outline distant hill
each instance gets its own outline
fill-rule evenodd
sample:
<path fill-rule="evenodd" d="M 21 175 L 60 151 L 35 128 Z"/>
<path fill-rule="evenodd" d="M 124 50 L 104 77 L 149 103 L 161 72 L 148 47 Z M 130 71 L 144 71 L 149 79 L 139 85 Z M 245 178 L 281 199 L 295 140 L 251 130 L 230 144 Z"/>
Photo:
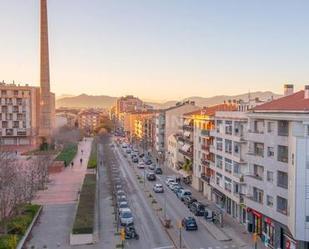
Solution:
<path fill-rule="evenodd" d="M 87 108 L 91 107 L 98 108 L 106 108 L 108 109 L 116 103 L 117 97 L 104 96 L 104 95 L 99 96 L 95 96 L 83 94 L 80 94 L 82 95 L 71 97 L 65 97 L 57 100 L 56 102 L 56 106 L 59 107 L 68 107 L 73 108 L 71 107 L 82 108 Z"/>
<path fill-rule="evenodd" d="M 117 97 L 103 96 L 105 95 L 99 96 L 95 96 L 83 94 L 82 95 L 71 97 L 67 97 L 61 98 L 56 101 L 56 107 L 72 107 L 83 108 L 94 107 L 105 108 L 109 109 L 116 103 Z M 248 93 L 244 94 L 236 95 L 233 96 L 225 95 L 216 96 L 207 98 L 203 97 L 191 97 L 184 99 L 184 100 L 188 100 L 195 101 L 196 105 L 203 107 L 204 106 L 210 106 L 218 104 L 224 101 L 233 100 L 237 100 L 241 99 L 244 100 L 248 100 Z M 277 98 L 281 96 L 272 92 L 268 91 L 263 92 L 259 91 L 260 92 L 254 92 L 250 93 L 250 98 L 258 98 L 262 100 L 267 100 L 273 98 Z M 154 106 L 154 108 L 167 108 L 174 105 L 178 102 L 183 100 L 173 100 L 162 103 L 147 102 L 147 104 Z"/>

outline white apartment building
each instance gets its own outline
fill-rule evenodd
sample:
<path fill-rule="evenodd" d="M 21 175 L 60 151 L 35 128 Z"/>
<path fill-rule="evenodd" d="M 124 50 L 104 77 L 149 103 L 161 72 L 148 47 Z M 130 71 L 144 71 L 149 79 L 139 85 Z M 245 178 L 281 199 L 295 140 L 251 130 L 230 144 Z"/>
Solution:
<path fill-rule="evenodd" d="M 214 117 L 214 122 L 215 128 L 210 131 L 210 136 L 213 137 L 213 143 L 210 147 L 210 151 L 214 156 L 214 161 L 210 161 L 210 168 L 213 172 L 212 176 L 210 180 L 210 185 L 212 189 L 212 194 L 211 199 L 226 212 L 241 223 L 245 224 L 247 219 L 243 196 L 246 192 L 246 186 L 244 180 L 244 176 L 248 170 L 246 159 L 247 145 L 245 140 L 247 128 L 247 117 L 245 112 L 235 111 L 229 111 L 227 112 L 217 111 Z"/>
<path fill-rule="evenodd" d="M 11 84 L 0 83 L 0 145 L 31 145 L 36 143 L 36 136 L 38 136 L 39 128 L 39 88 L 35 87 L 26 86 L 22 86 Z"/>
<path fill-rule="evenodd" d="M 248 145 L 248 152 L 247 156 L 248 166 L 248 172 L 245 176 L 245 181 L 247 188 L 244 201 L 247 208 L 249 231 L 255 232 L 272 248 L 286 248 L 309 249 L 309 203 L 309 86 L 305 86 L 305 90 L 293 93 L 293 86 L 285 85 L 285 96 L 279 99 L 258 106 L 248 113 L 249 120 L 248 125 L 249 130 L 247 135 Z"/>

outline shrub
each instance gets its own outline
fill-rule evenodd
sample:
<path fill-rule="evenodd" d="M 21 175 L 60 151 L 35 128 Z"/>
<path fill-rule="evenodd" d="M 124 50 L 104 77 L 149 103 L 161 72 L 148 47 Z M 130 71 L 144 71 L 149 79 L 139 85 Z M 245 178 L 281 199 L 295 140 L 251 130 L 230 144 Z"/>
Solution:
<path fill-rule="evenodd" d="M 18 243 L 19 239 L 17 235 L 2 235 L 4 236 L 0 236 L 0 249 L 15 249 Z"/>
<path fill-rule="evenodd" d="M 97 142 L 95 141 L 93 141 L 91 149 L 91 152 L 87 167 L 89 169 L 93 169 L 97 167 Z"/>
<path fill-rule="evenodd" d="M 94 216 L 95 202 L 96 180 L 96 175 L 92 174 L 86 174 L 80 195 L 79 203 L 72 232 L 74 234 L 86 234 L 93 233 Z"/>
<path fill-rule="evenodd" d="M 71 144 L 66 145 L 61 152 L 57 157 L 56 160 L 59 161 L 64 161 L 66 165 L 72 161 L 76 155 L 77 151 L 77 144 L 75 144 L 71 143 Z"/>

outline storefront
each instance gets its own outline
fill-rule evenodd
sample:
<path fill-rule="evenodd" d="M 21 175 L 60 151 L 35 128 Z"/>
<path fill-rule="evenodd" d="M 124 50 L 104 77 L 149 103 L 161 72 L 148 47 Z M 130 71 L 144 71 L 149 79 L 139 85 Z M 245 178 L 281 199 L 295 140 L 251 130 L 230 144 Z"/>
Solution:
<path fill-rule="evenodd" d="M 295 240 L 291 238 L 292 237 L 287 234 L 284 234 L 284 249 L 294 249 L 298 248 L 296 246 L 297 244 Z"/>
<path fill-rule="evenodd" d="M 247 208 L 248 215 L 248 231 L 253 233 L 257 233 L 260 237 L 262 234 L 262 219 L 263 215 L 255 210 L 251 209 L 252 208 Z"/>
<path fill-rule="evenodd" d="M 225 195 L 218 190 L 214 188 L 212 188 L 212 199 L 216 204 L 218 206 L 223 209 L 225 208 Z"/>
<path fill-rule="evenodd" d="M 262 236 L 262 240 L 265 245 L 266 246 L 270 248 L 274 248 L 275 234 L 275 227 L 274 223 L 271 218 L 265 217 L 264 219 L 263 232 Z"/>

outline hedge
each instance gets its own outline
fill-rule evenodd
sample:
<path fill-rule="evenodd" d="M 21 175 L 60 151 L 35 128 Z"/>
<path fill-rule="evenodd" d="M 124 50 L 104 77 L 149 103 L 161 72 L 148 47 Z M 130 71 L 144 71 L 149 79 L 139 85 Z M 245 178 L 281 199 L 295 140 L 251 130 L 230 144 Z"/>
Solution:
<path fill-rule="evenodd" d="M 89 169 L 93 169 L 97 167 L 97 142 L 95 141 L 93 141 L 91 149 L 91 152 L 87 167 Z"/>
<path fill-rule="evenodd" d="M 8 229 L 9 233 L 6 235 L 0 235 L 0 249 L 15 249 L 19 241 L 24 235 L 40 207 L 39 205 L 35 205 L 27 204 L 22 207 L 20 214 L 12 218 L 8 223 Z"/>
<path fill-rule="evenodd" d="M 77 144 L 75 144 L 71 143 L 71 144 L 66 145 L 58 156 L 57 155 L 56 161 L 64 161 L 65 163 L 65 165 L 67 165 L 73 160 L 76 155 L 78 149 Z"/>
<path fill-rule="evenodd" d="M 93 234 L 94 216 L 95 204 L 96 182 L 96 175 L 92 174 L 86 174 L 84 180 L 81 191 L 76 215 L 72 231 L 73 234 Z"/>

